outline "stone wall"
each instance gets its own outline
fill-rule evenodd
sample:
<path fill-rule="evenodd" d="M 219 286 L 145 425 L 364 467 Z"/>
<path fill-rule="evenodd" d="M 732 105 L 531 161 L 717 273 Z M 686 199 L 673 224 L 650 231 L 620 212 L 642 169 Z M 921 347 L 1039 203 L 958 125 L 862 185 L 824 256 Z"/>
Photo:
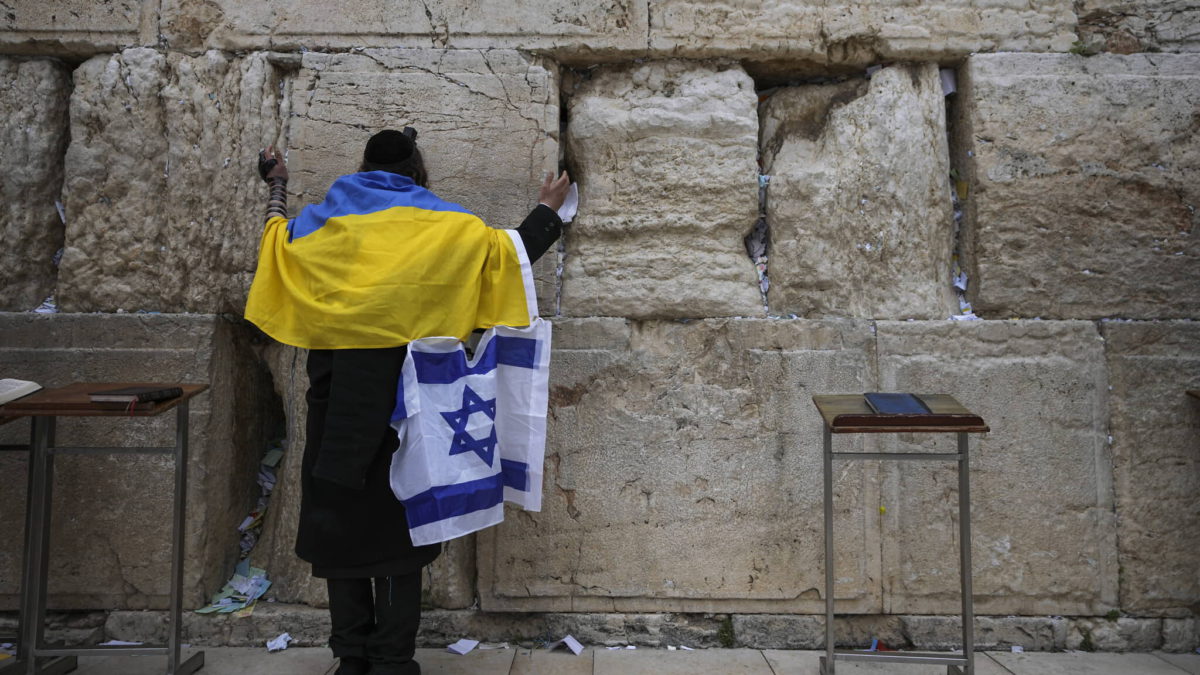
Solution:
<path fill-rule="evenodd" d="M 282 413 L 292 450 L 303 447 L 304 353 L 259 343 L 237 319 L 252 275 L 265 191 L 255 175 L 255 151 L 272 143 L 288 152 L 293 215 L 358 163 L 363 140 L 380 127 L 417 126 L 435 190 L 500 227 L 514 227 L 533 204 L 543 172 L 566 165 L 581 186 L 581 213 L 536 270 L 540 308 L 556 324 L 544 508 L 452 544 L 426 575 L 435 633 L 469 629 L 500 637 L 552 626 L 623 635 L 689 635 L 713 645 L 721 633 L 749 646 L 813 646 L 823 608 L 819 428 L 811 394 L 879 390 L 946 391 L 985 417 L 993 431 L 971 441 L 976 605 L 987 644 L 1074 648 L 1196 648 L 1200 402 L 1184 392 L 1200 388 L 1198 229 L 1200 54 L 1194 1 L 717 2 L 702 0 L 381 3 L 245 3 L 228 0 L 52 0 L 0 9 L 0 195 L 0 310 L 0 375 L 57 384 L 96 378 L 194 379 L 214 387 L 197 405 L 187 588 L 190 605 L 218 588 L 229 571 L 264 431 Z M 957 593 L 955 482 L 948 467 L 865 462 L 837 468 L 837 597 L 851 642 L 875 634 L 925 646 L 952 645 Z M 144 523 L 100 507 L 70 522 L 58 502 L 51 606 L 77 609 L 161 607 L 166 583 L 165 520 Z M 293 555 L 300 453 L 288 454 L 254 561 L 268 568 L 277 601 L 323 606 L 324 588 Z M 106 458 L 63 458 L 59 494 L 98 500 L 116 493 L 161 512 L 168 498 Z M 947 449 L 950 438 L 839 437 L 838 445 L 867 450 Z M 0 549 L 0 601 L 13 605 L 19 544 Z M 0 492 L 0 520 L 14 532 L 23 511 L 23 488 Z M 64 424 L 69 435 L 110 440 L 122 430 Z M 142 475 L 164 479 L 169 467 L 154 458 L 135 458 Z M 195 633 L 229 642 L 236 632 L 216 623 Z M 28 314 L 52 293 L 65 314 Z M 6 475 L 24 475 L 21 455 L 7 455 Z M 23 435 L 23 421 L 0 428 L 9 443 Z"/>

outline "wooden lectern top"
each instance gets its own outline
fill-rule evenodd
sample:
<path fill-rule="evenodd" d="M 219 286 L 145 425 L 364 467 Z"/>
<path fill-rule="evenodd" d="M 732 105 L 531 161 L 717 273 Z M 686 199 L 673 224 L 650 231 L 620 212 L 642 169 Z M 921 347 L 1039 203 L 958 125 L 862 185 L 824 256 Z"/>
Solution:
<path fill-rule="evenodd" d="M 946 432 L 989 432 L 989 428 L 982 418 L 968 410 L 952 397 L 944 394 L 915 394 L 932 411 L 927 414 L 897 415 L 884 415 L 876 413 L 870 408 L 862 394 L 816 395 L 812 398 L 826 425 L 832 433 L 895 433 Z"/>
<path fill-rule="evenodd" d="M 42 390 L 0 406 L 0 417 L 9 419 L 28 416 L 82 416 L 105 417 L 151 417 L 172 409 L 209 388 L 207 384 L 113 382 L 77 383 L 62 387 Z M 90 401 L 89 394 L 94 392 L 136 386 L 181 387 L 182 395 L 171 399 L 155 402 L 153 406 L 144 409 L 124 410 L 98 407 Z"/>

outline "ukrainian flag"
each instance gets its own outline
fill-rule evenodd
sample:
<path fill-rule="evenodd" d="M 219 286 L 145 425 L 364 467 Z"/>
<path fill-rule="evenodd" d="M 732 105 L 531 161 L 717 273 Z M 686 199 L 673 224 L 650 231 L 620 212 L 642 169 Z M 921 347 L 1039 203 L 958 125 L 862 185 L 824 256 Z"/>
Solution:
<path fill-rule="evenodd" d="M 537 315 L 530 264 L 516 231 L 492 229 L 461 206 L 444 201 L 406 177 L 381 170 L 342 176 L 330 188 L 323 203 L 307 207 L 292 221 L 277 217 L 267 220 L 261 242 L 257 271 L 248 296 L 245 317 L 279 342 L 309 349 L 378 348 L 401 346 L 423 337 L 452 337 L 465 341 L 474 330 L 502 326 L 528 326 Z"/>

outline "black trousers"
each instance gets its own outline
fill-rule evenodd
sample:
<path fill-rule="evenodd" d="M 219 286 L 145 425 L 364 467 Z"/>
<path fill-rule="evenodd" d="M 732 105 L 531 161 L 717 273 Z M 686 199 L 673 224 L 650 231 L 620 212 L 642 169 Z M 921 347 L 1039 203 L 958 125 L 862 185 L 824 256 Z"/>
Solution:
<path fill-rule="evenodd" d="M 364 659 L 371 663 L 371 675 L 419 675 L 420 668 L 414 658 L 421 611 L 421 579 L 420 571 L 406 575 L 371 578 L 341 579 L 327 579 L 332 627 L 330 646 L 335 657 Z"/>

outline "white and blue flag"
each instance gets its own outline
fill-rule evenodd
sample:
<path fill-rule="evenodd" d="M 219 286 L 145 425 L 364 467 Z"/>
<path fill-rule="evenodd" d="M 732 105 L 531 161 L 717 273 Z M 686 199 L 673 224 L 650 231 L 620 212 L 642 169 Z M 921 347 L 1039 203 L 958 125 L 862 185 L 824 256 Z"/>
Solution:
<path fill-rule="evenodd" d="M 452 539 L 502 522 L 505 501 L 535 512 L 540 510 L 546 422 L 551 325 L 537 317 L 525 328 L 497 326 L 485 332 L 470 358 L 463 343 L 453 338 L 423 338 L 410 343 L 402 372 L 392 424 L 401 440 L 393 459 L 390 474 L 393 491 L 405 507 L 413 545 L 427 545 Z"/>

